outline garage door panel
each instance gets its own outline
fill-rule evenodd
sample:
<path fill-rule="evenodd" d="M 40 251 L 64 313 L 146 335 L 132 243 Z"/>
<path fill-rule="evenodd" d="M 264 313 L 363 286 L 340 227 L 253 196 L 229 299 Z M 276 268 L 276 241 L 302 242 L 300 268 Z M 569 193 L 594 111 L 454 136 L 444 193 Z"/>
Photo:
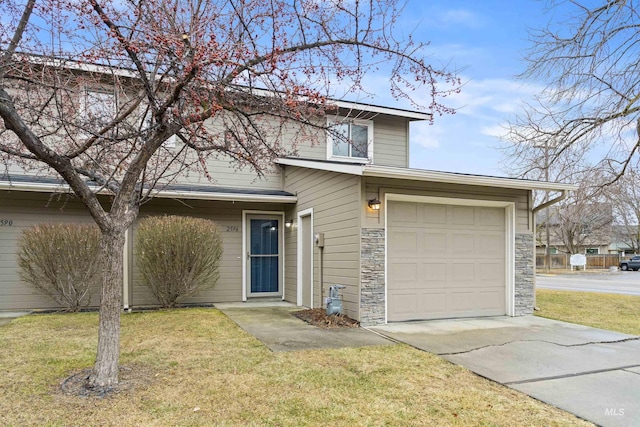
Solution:
<path fill-rule="evenodd" d="M 503 254 L 505 249 L 505 236 L 504 232 L 498 232 L 494 233 L 483 233 L 475 235 L 475 251 L 477 255 L 481 257 L 497 258 L 503 258 L 503 256 L 496 254 Z"/>
<path fill-rule="evenodd" d="M 504 210 L 500 209 L 500 210 L 493 208 L 484 209 L 478 209 L 478 225 L 482 226 L 487 228 L 490 227 L 497 229 L 504 229 Z"/>
<path fill-rule="evenodd" d="M 483 261 L 478 263 L 478 277 L 479 281 L 486 282 L 490 282 L 503 283 L 505 280 L 505 267 L 503 262 L 497 261 L 492 262 L 490 261 Z"/>
<path fill-rule="evenodd" d="M 459 264 L 456 265 L 451 263 L 449 266 L 451 273 L 451 284 L 455 286 L 456 282 L 465 286 L 471 282 L 473 282 L 476 275 L 476 270 L 475 265 L 471 264 L 467 264 L 463 266 Z"/>
<path fill-rule="evenodd" d="M 450 292 L 448 296 L 448 311 L 453 313 L 466 312 L 475 309 L 475 293 L 466 291 L 464 292 Z"/>
<path fill-rule="evenodd" d="M 447 223 L 447 209 L 446 205 L 422 204 L 417 204 L 420 206 L 419 210 L 421 214 L 420 217 L 421 224 L 427 224 L 442 225 Z"/>
<path fill-rule="evenodd" d="M 389 243 L 389 251 L 399 256 L 405 254 L 415 255 L 418 250 L 418 236 L 414 230 L 407 231 L 403 230 L 399 231 L 392 236 L 390 236 Z"/>
<path fill-rule="evenodd" d="M 443 262 L 429 262 L 423 261 L 421 264 L 420 278 L 423 279 L 414 287 L 420 288 L 419 283 L 422 283 L 423 285 L 428 287 L 439 286 L 444 282 L 446 282 L 450 268 L 449 263 Z"/>
<path fill-rule="evenodd" d="M 397 202 L 391 201 L 388 206 L 387 230 L 388 242 L 388 281 L 387 286 L 388 308 L 387 319 L 393 321 L 498 315 L 506 314 L 506 236 L 505 209 L 473 206 L 458 206 L 438 204 Z"/>
<path fill-rule="evenodd" d="M 474 207 L 462 206 L 450 206 L 449 208 L 451 212 L 451 223 L 455 225 L 473 225 L 475 222 L 475 211 Z"/>
<path fill-rule="evenodd" d="M 396 262 L 389 266 L 389 272 L 395 279 L 398 283 L 398 288 L 404 288 L 400 283 L 407 282 L 413 284 L 417 282 L 419 278 L 418 272 L 420 267 L 417 261 L 407 261 L 403 262 Z"/>
<path fill-rule="evenodd" d="M 400 321 L 422 319 L 425 308 L 430 312 L 439 315 L 446 313 L 447 301 L 447 294 L 443 290 L 431 292 L 395 292 L 389 295 L 388 308 L 389 311 L 388 316 Z"/>
<path fill-rule="evenodd" d="M 419 233 L 421 237 L 420 241 L 421 245 L 421 251 L 428 254 L 437 256 L 443 252 L 449 252 L 449 246 L 447 236 L 447 234 L 442 232 L 424 232 L 418 229 L 414 233 Z M 414 253 L 415 256 L 418 253 Z"/>
<path fill-rule="evenodd" d="M 446 252 L 447 256 L 463 256 L 472 254 L 476 253 L 475 236 L 470 233 L 459 233 L 457 232 L 450 235 L 450 245 Z"/>
<path fill-rule="evenodd" d="M 393 217 L 395 222 L 399 225 L 403 223 L 416 224 L 417 222 L 418 216 L 417 212 L 418 206 L 416 203 L 408 203 L 404 202 L 400 203 L 394 204 L 389 207 L 389 215 Z"/>
<path fill-rule="evenodd" d="M 477 299 L 477 308 L 483 310 L 501 310 L 504 305 L 505 294 L 504 290 L 497 289 L 495 290 L 487 290 L 478 292 L 476 297 Z"/>

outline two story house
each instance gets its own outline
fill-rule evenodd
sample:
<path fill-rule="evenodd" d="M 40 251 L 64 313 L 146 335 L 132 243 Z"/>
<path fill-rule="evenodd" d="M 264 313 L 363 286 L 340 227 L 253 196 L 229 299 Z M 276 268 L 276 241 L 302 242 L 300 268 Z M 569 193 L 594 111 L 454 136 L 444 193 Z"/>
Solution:
<path fill-rule="evenodd" d="M 259 180 L 250 170 L 236 170 L 223 158 L 208 158 L 211 181 L 194 176 L 184 177 L 159 191 L 155 198 L 141 207 L 140 216 L 171 214 L 210 218 L 221 226 L 224 248 L 220 278 L 215 288 L 187 299 L 186 304 L 205 304 L 275 298 L 306 307 L 321 307 L 331 284 L 343 284 L 344 313 L 368 326 L 394 321 L 502 315 L 515 316 L 533 313 L 534 299 L 535 230 L 532 191 L 567 191 L 573 185 L 423 170 L 409 168 L 410 123 L 431 118 L 427 113 L 335 100 L 335 112 L 323 118 L 352 142 L 333 138 L 330 133 L 317 144 L 298 147 L 297 156 L 277 159 L 272 171 Z M 91 217 L 63 183 L 53 177 L 35 177 L 10 168 L 0 175 L 0 310 L 55 309 L 54 304 L 21 282 L 16 259 L 18 237 L 24 228 L 43 222 L 92 222 Z M 125 254 L 124 309 L 156 305 L 153 295 L 138 283 L 133 246 L 136 224 L 128 232 Z M 178 149 L 174 140 L 166 149 Z"/>

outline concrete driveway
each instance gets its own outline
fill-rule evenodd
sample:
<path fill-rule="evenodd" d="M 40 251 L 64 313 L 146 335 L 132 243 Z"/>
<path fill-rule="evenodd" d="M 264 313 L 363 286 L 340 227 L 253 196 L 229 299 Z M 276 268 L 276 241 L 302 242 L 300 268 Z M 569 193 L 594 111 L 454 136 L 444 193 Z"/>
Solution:
<path fill-rule="evenodd" d="M 531 316 L 514 318 L 502 317 L 397 323 L 371 329 L 393 339 L 439 355 L 476 373 L 603 426 L 625 426 L 640 425 L 640 338 L 623 334 Z"/>

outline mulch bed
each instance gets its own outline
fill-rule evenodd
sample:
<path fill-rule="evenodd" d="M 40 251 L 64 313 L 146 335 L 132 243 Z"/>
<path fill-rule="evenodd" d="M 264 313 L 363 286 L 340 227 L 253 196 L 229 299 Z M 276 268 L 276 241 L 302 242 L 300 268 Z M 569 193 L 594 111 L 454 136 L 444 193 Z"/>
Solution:
<path fill-rule="evenodd" d="M 329 315 L 326 314 L 326 310 L 322 308 L 313 308 L 315 309 L 310 309 L 294 312 L 293 315 L 310 324 L 316 326 L 323 328 L 356 328 L 360 326 L 359 322 L 343 314 Z"/>
<path fill-rule="evenodd" d="M 105 398 L 121 392 L 125 392 L 137 387 L 149 384 L 153 378 L 151 371 L 147 368 L 142 366 L 120 366 L 119 371 L 119 384 L 113 387 L 92 389 L 87 386 L 89 376 L 93 370 L 90 368 L 75 372 L 60 383 L 59 388 L 60 392 L 65 395 L 84 397 Z"/>

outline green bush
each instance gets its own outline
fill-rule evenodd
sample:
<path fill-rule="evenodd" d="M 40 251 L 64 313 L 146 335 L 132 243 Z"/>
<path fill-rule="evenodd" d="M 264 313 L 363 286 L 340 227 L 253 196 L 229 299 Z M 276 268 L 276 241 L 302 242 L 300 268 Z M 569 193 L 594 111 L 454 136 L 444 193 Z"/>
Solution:
<path fill-rule="evenodd" d="M 19 241 L 18 264 L 20 268 L 20 276 L 22 280 L 39 291 L 45 294 L 67 310 L 73 312 L 78 311 L 83 307 L 89 305 L 92 291 L 97 286 L 100 279 L 99 245 L 100 239 L 100 232 L 97 226 L 88 224 L 40 224 L 24 230 Z"/>
<path fill-rule="evenodd" d="M 179 300 L 203 290 L 212 288 L 216 283 L 219 276 L 219 265 L 223 250 L 220 231 L 214 222 L 203 219 L 175 216 L 144 218 L 137 229 L 135 242 L 137 267 L 141 275 L 142 284 L 152 292 L 162 307 L 174 307 Z"/>

